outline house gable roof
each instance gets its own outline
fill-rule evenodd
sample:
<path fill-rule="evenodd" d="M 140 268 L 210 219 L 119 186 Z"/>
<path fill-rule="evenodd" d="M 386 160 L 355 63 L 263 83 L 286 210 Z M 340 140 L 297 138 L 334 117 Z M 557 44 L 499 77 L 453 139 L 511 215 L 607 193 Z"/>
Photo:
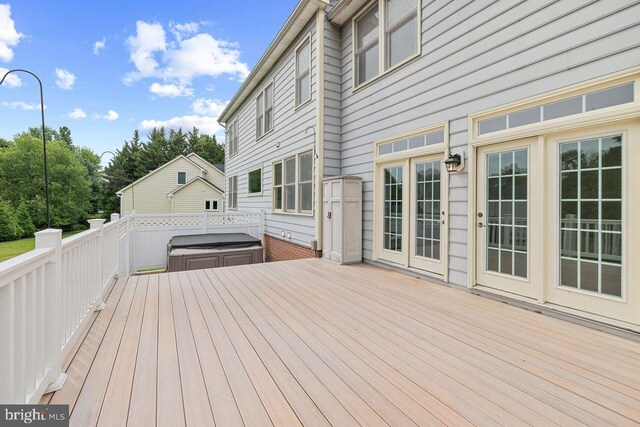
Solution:
<path fill-rule="evenodd" d="M 180 159 L 183 159 L 190 163 L 198 169 L 204 172 L 207 172 L 207 170 L 202 168 L 202 167 L 184 155 L 180 155 L 156 169 L 150 172 L 146 175 L 140 178 L 127 186 L 116 192 L 117 195 L 121 195 L 124 191 L 144 180 L 152 175 L 153 175 Z"/>
<path fill-rule="evenodd" d="M 206 166 L 211 168 L 212 169 L 216 169 L 224 175 L 224 165 L 221 169 L 220 165 L 214 164 L 211 163 L 202 157 L 195 153 L 191 153 L 186 156 L 188 158 L 195 157 L 203 162 Z"/>
<path fill-rule="evenodd" d="M 267 75 L 282 55 L 291 45 L 309 20 L 314 16 L 318 9 L 324 9 L 329 5 L 328 0 L 300 0 L 293 11 L 279 31 L 276 36 L 244 82 L 240 88 L 229 102 L 218 119 L 218 123 L 226 123 L 230 117 L 243 103 L 253 91 Z"/>
<path fill-rule="evenodd" d="M 224 190 L 221 189 L 217 186 L 204 178 L 199 176 L 192 179 L 185 184 L 173 190 L 167 194 L 167 197 L 171 197 L 183 189 L 186 188 L 193 183 L 199 180 L 205 184 L 212 188 L 218 192 L 222 195 L 224 195 Z"/>

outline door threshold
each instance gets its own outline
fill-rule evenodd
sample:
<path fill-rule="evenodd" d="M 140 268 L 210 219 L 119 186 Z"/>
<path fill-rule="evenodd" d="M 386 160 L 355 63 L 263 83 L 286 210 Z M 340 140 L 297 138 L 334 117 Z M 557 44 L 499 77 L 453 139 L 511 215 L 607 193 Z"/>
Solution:
<path fill-rule="evenodd" d="M 624 322 L 618 321 L 593 314 L 587 313 L 550 303 L 541 304 L 535 300 L 525 297 L 519 296 L 492 288 L 481 285 L 477 285 L 470 289 L 471 293 L 532 311 L 577 324 L 635 341 L 640 342 L 640 326 L 632 325 Z"/>

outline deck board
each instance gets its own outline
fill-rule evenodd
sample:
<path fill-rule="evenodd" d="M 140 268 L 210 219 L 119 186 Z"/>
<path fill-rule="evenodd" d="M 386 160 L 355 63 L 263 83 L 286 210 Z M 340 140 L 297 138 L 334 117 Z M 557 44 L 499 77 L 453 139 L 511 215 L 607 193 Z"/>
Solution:
<path fill-rule="evenodd" d="M 638 425 L 640 421 L 640 343 L 369 265 L 339 266 L 316 259 L 136 277 L 117 281 L 107 301 L 107 308 L 98 314 L 67 368 L 69 379 L 65 387 L 42 401 L 70 404 L 71 425 L 192 426 L 223 425 L 555 425 Z"/>

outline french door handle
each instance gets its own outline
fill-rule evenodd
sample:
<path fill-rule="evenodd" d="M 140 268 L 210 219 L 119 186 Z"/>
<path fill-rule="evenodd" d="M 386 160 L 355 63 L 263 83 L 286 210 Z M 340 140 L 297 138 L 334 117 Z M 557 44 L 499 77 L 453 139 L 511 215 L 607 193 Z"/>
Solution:
<path fill-rule="evenodd" d="M 484 227 L 484 224 L 482 222 L 478 222 L 478 227 L 480 228 Z"/>

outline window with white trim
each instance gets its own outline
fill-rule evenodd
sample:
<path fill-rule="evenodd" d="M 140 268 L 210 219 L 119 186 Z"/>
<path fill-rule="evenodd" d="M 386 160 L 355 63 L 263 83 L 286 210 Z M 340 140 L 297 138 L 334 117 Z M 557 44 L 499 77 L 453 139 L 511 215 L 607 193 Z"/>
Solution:
<path fill-rule="evenodd" d="M 269 83 L 256 99 L 256 138 L 259 138 L 273 129 L 273 110 L 274 88 L 274 83 Z"/>
<path fill-rule="evenodd" d="M 273 210 L 282 212 L 304 214 L 311 214 L 313 207 L 313 151 L 310 150 L 305 152 L 294 155 L 273 163 L 273 183 L 272 202 Z"/>
<path fill-rule="evenodd" d="M 308 37 L 296 50 L 296 70 L 295 77 L 296 81 L 295 92 L 295 105 L 298 106 L 308 101 L 311 97 L 311 79 L 310 75 L 311 63 L 311 55 L 310 40 Z"/>
<path fill-rule="evenodd" d="M 228 178 L 227 189 L 228 199 L 228 203 L 229 209 L 237 209 L 237 176 L 233 176 Z"/>
<path fill-rule="evenodd" d="M 353 42 L 354 50 L 354 88 L 403 63 L 410 58 L 417 55 L 420 50 L 420 13 L 419 0 L 381 0 L 374 3 L 354 18 L 353 23 L 354 38 Z"/>
<path fill-rule="evenodd" d="M 477 121 L 477 136 L 494 132 L 517 128 L 523 126 L 602 109 L 615 106 L 634 102 L 634 81 L 623 84 L 588 92 L 542 104 L 531 106 L 500 115 L 483 119 Z"/>
<path fill-rule="evenodd" d="M 248 195 L 258 195 L 262 194 L 262 167 L 258 167 L 248 171 L 247 175 L 248 187 Z"/>
<path fill-rule="evenodd" d="M 218 211 L 218 200 L 205 200 L 204 203 L 204 210 L 207 211 Z"/>
<path fill-rule="evenodd" d="M 178 172 L 177 173 L 177 185 L 182 185 L 186 184 L 187 180 L 187 173 L 182 171 Z"/>
<path fill-rule="evenodd" d="M 238 129 L 237 120 L 235 120 L 228 125 L 226 131 L 227 132 L 226 137 L 227 146 L 228 152 L 228 156 L 231 157 L 237 153 L 238 149 Z"/>

